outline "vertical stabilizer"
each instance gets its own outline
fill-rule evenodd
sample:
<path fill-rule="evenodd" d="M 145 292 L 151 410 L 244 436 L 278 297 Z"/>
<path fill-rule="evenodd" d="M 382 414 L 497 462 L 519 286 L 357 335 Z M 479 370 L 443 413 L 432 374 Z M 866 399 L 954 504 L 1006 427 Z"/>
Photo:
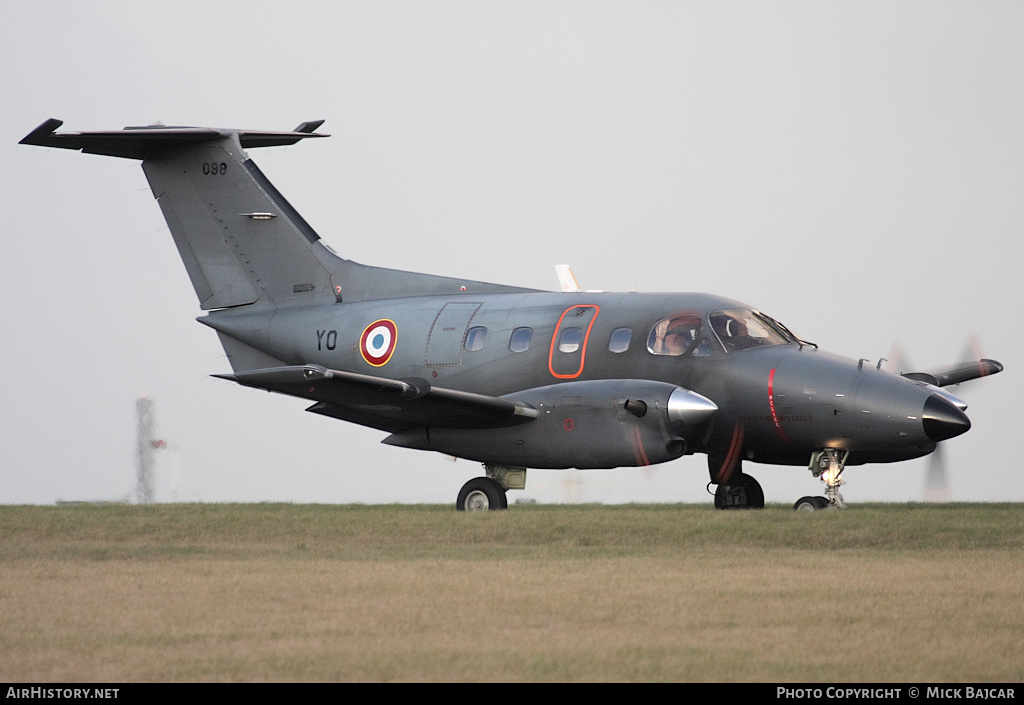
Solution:
<path fill-rule="evenodd" d="M 203 143 L 169 157 L 144 159 L 143 168 L 168 224 L 203 309 L 208 310 L 262 302 L 277 306 L 334 300 L 328 268 L 333 257 L 319 241 L 319 237 L 247 157 L 235 134 L 218 140 Z"/>
<path fill-rule="evenodd" d="M 246 155 L 245 148 L 289 145 L 305 138 L 326 136 L 314 133 L 320 122 L 303 122 L 295 132 L 263 132 L 181 127 L 146 127 L 107 132 L 54 132 L 63 123 L 48 119 L 20 142 L 27 144 L 79 150 L 83 152 L 142 160 L 143 169 L 170 229 L 203 310 L 250 305 L 277 307 L 337 301 L 330 277 L 345 261 L 328 251 L 314 231 Z"/>

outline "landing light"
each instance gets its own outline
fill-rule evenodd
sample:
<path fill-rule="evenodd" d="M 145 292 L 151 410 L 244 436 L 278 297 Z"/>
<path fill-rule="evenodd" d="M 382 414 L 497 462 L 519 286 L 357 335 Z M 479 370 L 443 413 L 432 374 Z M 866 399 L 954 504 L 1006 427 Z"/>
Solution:
<path fill-rule="evenodd" d="M 842 470 L 837 467 L 830 467 L 823 472 L 821 476 L 822 481 L 829 485 L 837 482 Z"/>
<path fill-rule="evenodd" d="M 241 216 L 248 217 L 253 220 L 269 220 L 273 218 L 277 217 L 276 214 L 267 212 L 254 212 L 252 213 L 244 213 L 240 214 Z"/>

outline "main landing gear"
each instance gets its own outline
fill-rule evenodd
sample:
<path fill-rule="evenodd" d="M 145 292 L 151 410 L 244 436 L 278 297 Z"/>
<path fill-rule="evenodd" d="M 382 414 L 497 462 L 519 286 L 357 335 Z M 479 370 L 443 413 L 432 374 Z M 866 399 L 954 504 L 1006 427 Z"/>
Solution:
<path fill-rule="evenodd" d="M 839 451 L 835 449 L 826 449 L 812 454 L 809 469 L 815 477 L 819 477 L 826 485 L 825 496 L 806 496 L 799 499 L 794 505 L 794 510 L 801 511 L 812 511 L 824 509 L 845 509 L 845 503 L 842 495 L 839 491 L 839 487 L 846 483 L 840 479 L 850 451 Z"/>
<path fill-rule="evenodd" d="M 715 494 L 714 504 L 716 509 L 764 509 L 764 495 L 761 486 L 752 476 L 739 472 L 731 478 L 730 484 L 718 484 Z"/>
<path fill-rule="evenodd" d="M 506 494 L 507 489 L 525 489 L 526 468 L 495 466 L 485 464 L 486 477 L 479 477 L 471 479 L 463 486 L 458 495 L 456 507 L 460 511 L 476 511 L 499 510 L 507 509 L 508 504 Z"/>

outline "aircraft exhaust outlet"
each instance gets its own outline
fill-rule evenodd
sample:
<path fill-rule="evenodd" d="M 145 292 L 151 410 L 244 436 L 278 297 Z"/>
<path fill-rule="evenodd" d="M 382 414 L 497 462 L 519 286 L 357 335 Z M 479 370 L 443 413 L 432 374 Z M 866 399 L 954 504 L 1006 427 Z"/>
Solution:
<path fill-rule="evenodd" d="M 627 400 L 624 405 L 624 408 L 635 416 L 641 418 L 646 415 L 648 408 L 646 403 L 640 400 Z"/>

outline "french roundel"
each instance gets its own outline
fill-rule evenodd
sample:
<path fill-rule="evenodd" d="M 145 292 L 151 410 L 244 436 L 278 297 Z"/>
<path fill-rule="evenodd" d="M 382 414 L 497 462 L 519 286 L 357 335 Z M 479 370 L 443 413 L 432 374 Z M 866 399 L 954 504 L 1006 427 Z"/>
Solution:
<path fill-rule="evenodd" d="M 368 364 L 375 366 L 383 366 L 388 362 L 395 349 L 397 338 L 397 327 L 393 321 L 386 319 L 381 319 L 372 323 L 363 331 L 360 341 L 360 352 Z"/>

